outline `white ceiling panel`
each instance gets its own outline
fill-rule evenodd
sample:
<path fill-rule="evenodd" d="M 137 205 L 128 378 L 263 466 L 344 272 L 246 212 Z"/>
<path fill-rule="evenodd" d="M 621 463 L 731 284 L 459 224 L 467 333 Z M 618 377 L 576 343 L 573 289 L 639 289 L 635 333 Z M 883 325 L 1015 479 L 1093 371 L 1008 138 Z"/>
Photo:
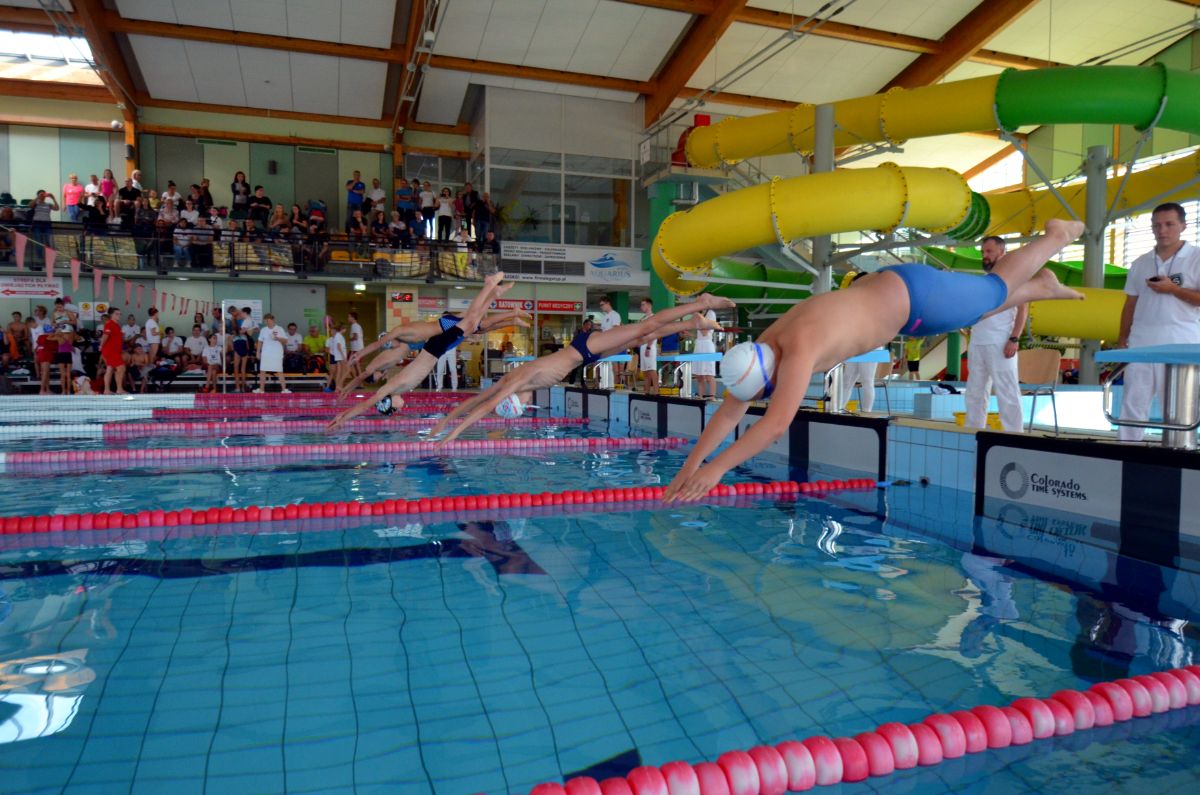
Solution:
<path fill-rule="evenodd" d="M 138 35 L 130 35 L 129 42 L 150 96 L 166 99 L 191 102 L 199 101 L 191 69 L 181 41 Z"/>
<path fill-rule="evenodd" d="M 609 73 L 610 76 L 639 80 L 649 80 L 654 76 L 673 48 L 674 44 L 689 24 L 691 15 L 646 9 L 646 13 L 626 36 L 620 54 Z"/>
<path fill-rule="evenodd" d="M 610 76 L 620 55 L 627 45 L 631 36 L 652 9 L 625 3 L 605 2 L 599 5 L 588 22 L 582 41 L 572 57 L 568 67 L 570 71 Z M 660 61 L 672 40 L 668 40 L 657 45 Z M 632 79 L 648 79 L 640 75 Z"/>
<path fill-rule="evenodd" d="M 492 11 L 480 46 L 479 57 L 485 60 L 514 64 L 523 64 L 546 0 L 504 0 L 493 4 Z"/>
<path fill-rule="evenodd" d="M 730 92 L 800 102 L 818 103 L 839 100 L 876 92 L 918 56 L 912 53 L 826 38 L 811 37 L 801 40 L 749 74 L 726 88 Z M 761 34 L 764 28 L 735 23 L 694 74 L 688 86 L 704 88 L 779 35 L 776 30 Z"/>
<path fill-rule="evenodd" d="M 337 112 L 339 102 L 340 84 L 339 74 L 340 66 L 339 59 L 329 56 L 299 53 L 290 53 L 290 63 L 292 79 L 292 109 L 299 112 L 332 114 Z"/>
<path fill-rule="evenodd" d="M 383 48 L 390 48 L 397 4 L 394 0 L 116 0 L 117 10 L 124 18 L 183 24 L 244 32 L 249 32 Z"/>
<path fill-rule="evenodd" d="M 240 62 L 248 106 L 276 110 L 289 110 L 292 105 L 292 85 L 289 53 L 282 51 L 243 47 L 236 47 L 236 56 Z"/>
<path fill-rule="evenodd" d="M 974 8 L 979 4 L 979 0 L 858 0 L 832 19 L 838 22 L 933 39 L 939 39 Z M 817 12 L 825 4 L 824 0 L 751 0 L 750 6 L 795 15 L 798 22 Z"/>
<path fill-rule="evenodd" d="M 454 125 L 458 122 L 464 100 L 471 81 L 471 75 L 467 73 L 438 69 L 430 69 L 426 74 L 417 113 L 418 121 L 431 124 Z"/>
<path fill-rule="evenodd" d="M 26 8 L 41 8 L 39 0 L 6 0 L 0 2 L 0 6 L 8 6 Z M 69 11 L 74 10 L 70 0 L 58 0 L 64 10 Z"/>
<path fill-rule="evenodd" d="M 477 58 L 484 33 L 487 28 L 493 5 L 492 0 L 454 0 L 444 8 L 438 27 L 438 34 L 434 49 L 436 54 L 466 58 Z"/>
<path fill-rule="evenodd" d="M 857 168 L 877 166 L 886 162 L 893 162 L 904 166 L 949 168 L 961 173 L 970 169 L 1007 146 L 1004 141 L 971 135 L 951 135 L 909 140 L 900 153 L 886 153 L 854 162 L 852 167 Z"/>
<path fill-rule="evenodd" d="M 1159 0 L 1043 0 L 986 44 L 988 48 L 1015 54 L 1075 64 L 1162 32 L 1172 27 L 1192 20 L 1196 9 L 1182 3 Z M 1113 61 L 1120 64 L 1135 64 L 1143 62 L 1166 47 L 1169 42 L 1163 42 Z"/>
<path fill-rule="evenodd" d="M 221 105 L 246 106 L 247 100 L 242 73 L 238 59 L 229 57 L 231 48 L 227 45 L 191 41 L 182 43 L 182 49 L 189 65 L 198 102 Z"/>
<path fill-rule="evenodd" d="M 381 117 L 387 74 L 387 65 L 381 62 L 369 62 L 342 58 L 339 62 L 339 76 L 340 90 L 336 106 L 331 104 L 331 109 L 323 112 L 347 116 L 377 119 Z"/>
<path fill-rule="evenodd" d="M 543 68 L 567 70 L 577 47 L 581 44 L 589 23 L 600 4 L 598 0 L 547 0 L 525 54 L 524 65 Z"/>

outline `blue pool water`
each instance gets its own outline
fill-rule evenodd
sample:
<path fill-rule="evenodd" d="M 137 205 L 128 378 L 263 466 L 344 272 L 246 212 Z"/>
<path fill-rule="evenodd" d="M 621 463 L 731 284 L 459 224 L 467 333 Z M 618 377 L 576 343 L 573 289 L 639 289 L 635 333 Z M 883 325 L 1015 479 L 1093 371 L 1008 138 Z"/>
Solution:
<path fill-rule="evenodd" d="M 1193 662 L 1200 595 L 1180 574 L 1109 557 L 1100 576 L 1079 571 L 1049 576 L 1035 564 L 1048 556 L 1040 540 L 970 517 L 964 494 L 901 486 L 889 492 L 731 507 L 707 506 L 428 524 L 376 516 L 349 530 L 244 534 L 244 528 L 211 528 L 212 537 L 139 541 L 136 531 L 110 544 L 0 551 L 0 786 L 4 793 L 379 792 L 512 793 L 573 774 L 618 775 L 641 763 L 712 759 L 725 750 L 817 734 L 852 735 L 889 720 L 915 721 L 932 712 L 989 704 Z M 388 464 L 307 463 L 282 467 L 149 469 L 54 476 L 6 476 L 0 483 L 3 514 L 258 504 L 638 485 L 666 482 L 680 465 L 683 451 L 429 458 Z M 1193 708 L 1021 748 L 993 751 L 840 789 L 851 792 L 1192 792 L 1199 773 L 1200 711 Z"/>

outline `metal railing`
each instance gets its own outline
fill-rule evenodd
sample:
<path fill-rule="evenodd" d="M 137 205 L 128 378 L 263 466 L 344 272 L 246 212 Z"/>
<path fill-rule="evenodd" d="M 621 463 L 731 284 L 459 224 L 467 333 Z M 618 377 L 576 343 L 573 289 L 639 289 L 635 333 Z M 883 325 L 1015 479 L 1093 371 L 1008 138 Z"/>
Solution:
<path fill-rule="evenodd" d="M 36 267 L 44 262 L 43 245 L 57 250 L 60 269 L 70 257 L 106 272 L 152 273 L 185 272 L 296 274 L 300 279 L 315 274 L 344 277 L 434 281 L 441 280 L 475 281 L 498 266 L 499 254 L 472 251 L 465 245 L 450 242 L 422 241 L 413 245 L 394 247 L 388 243 L 338 234 L 306 239 L 287 239 L 266 234 L 249 238 L 231 236 L 214 229 L 212 236 L 193 234 L 186 250 L 175 247 L 174 229 L 97 230 L 70 223 L 53 223 L 49 229 L 37 229 L 21 222 L 0 223 L 0 267 L 16 267 L 13 234 L 27 234 L 31 244 L 26 247 L 25 267 Z"/>

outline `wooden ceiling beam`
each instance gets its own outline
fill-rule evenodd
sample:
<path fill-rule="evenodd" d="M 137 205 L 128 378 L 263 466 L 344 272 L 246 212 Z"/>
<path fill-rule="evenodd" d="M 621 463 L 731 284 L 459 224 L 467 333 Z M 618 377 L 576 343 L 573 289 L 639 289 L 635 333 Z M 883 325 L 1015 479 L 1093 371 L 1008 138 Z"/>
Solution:
<path fill-rule="evenodd" d="M 20 32 L 39 33 L 53 35 L 59 32 L 50 17 L 42 10 L 38 8 L 21 8 L 6 6 L 0 6 L 0 29 Z M 75 14 L 65 14 L 64 16 L 74 19 Z"/>
<path fill-rule="evenodd" d="M 648 128 L 672 104 L 686 84 L 741 11 L 747 6 L 747 0 L 716 0 L 708 13 L 695 18 L 665 63 L 659 70 L 653 81 L 654 85 L 651 91 L 645 92 L 644 123 Z"/>
<path fill-rule="evenodd" d="M 876 46 L 925 55 L 937 55 L 945 52 L 946 44 L 942 41 L 830 21 L 811 31 L 811 35 Z M 1007 68 L 1027 69 L 1056 67 L 1066 65 L 1058 62 L 1004 53 L 992 50 L 980 49 L 968 58 L 972 61 Z M 737 21 L 776 29 L 789 30 L 795 23 L 797 18 L 789 14 L 747 7 L 738 16 Z"/>
<path fill-rule="evenodd" d="M 20 79 L 0 78 L 0 96 L 79 101 L 108 104 L 112 104 L 112 96 L 105 86 Z"/>
<path fill-rule="evenodd" d="M 964 180 L 969 180 L 990 168 L 1016 152 L 1016 149 L 1011 145 L 1004 147 L 962 173 Z"/>
<path fill-rule="evenodd" d="M 337 140 L 233 131 L 202 129 L 155 124 L 139 124 L 140 133 L 190 138 L 208 138 L 246 142 L 272 143 L 342 149 L 378 153 L 385 153 L 391 151 L 391 146 L 387 144 Z"/>
<path fill-rule="evenodd" d="M 920 56 L 888 83 L 881 91 L 895 87 L 914 88 L 933 84 L 945 77 L 948 73 L 979 51 L 985 43 L 1005 29 L 1040 0 L 983 0 L 943 36 L 939 52 Z"/>
<path fill-rule="evenodd" d="M 423 36 L 422 28 L 424 23 L 425 9 L 424 0 L 411 0 L 405 38 L 402 48 L 402 69 L 407 70 L 400 76 L 399 89 L 402 95 L 397 98 L 391 133 L 393 141 L 399 142 L 399 137 L 415 112 L 415 107 L 419 97 L 415 96 L 409 101 L 403 96 L 407 80 L 418 67 L 416 63 L 416 51 L 417 43 Z M 414 81 L 413 86 L 418 85 Z"/>
<path fill-rule="evenodd" d="M 654 89 L 655 83 L 648 81 L 640 81 L 559 70 L 515 65 L 440 55 L 435 54 L 430 58 L 429 65 L 434 68 L 462 71 L 571 85 L 575 85 L 642 94 L 648 94 Z"/>
<path fill-rule="evenodd" d="M 75 0 L 73 4 L 76 11 L 75 17 L 91 48 L 97 72 L 119 106 L 126 121 L 131 122 L 137 118 L 137 108 L 135 94 L 137 87 L 119 49 L 112 33 L 108 28 L 105 11 L 101 0 Z"/>
<path fill-rule="evenodd" d="M 405 127 L 406 131 L 411 131 L 455 135 L 469 135 L 471 130 L 471 125 L 465 122 L 461 122 L 455 125 L 447 125 L 427 123 L 415 121 L 409 121 Z"/>
<path fill-rule="evenodd" d="M 279 119 L 376 127 L 386 127 L 390 125 L 390 121 L 336 115 L 241 107 L 232 105 L 220 105 L 208 103 L 179 101 L 155 98 L 144 92 L 137 92 L 137 98 L 139 106 L 209 113 L 222 113 L 253 116 L 265 119 Z"/>

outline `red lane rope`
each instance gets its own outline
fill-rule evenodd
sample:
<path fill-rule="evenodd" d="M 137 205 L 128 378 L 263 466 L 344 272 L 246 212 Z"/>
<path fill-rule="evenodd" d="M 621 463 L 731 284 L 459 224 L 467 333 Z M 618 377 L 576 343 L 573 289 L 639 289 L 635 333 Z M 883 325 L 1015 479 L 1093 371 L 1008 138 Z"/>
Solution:
<path fill-rule="evenodd" d="M 563 784 L 548 782 L 535 786 L 529 795 L 771 795 L 808 790 L 814 786 L 857 782 L 921 765 L 926 766 L 990 749 L 999 749 L 1043 739 L 1200 704 L 1200 665 L 1186 667 L 1097 684 L 1085 691 L 1063 690 L 1046 699 L 1019 698 L 1006 707 L 979 706 L 969 710 L 934 714 L 915 724 L 887 723 L 854 737 L 830 738 L 822 736 L 726 752 L 713 761 L 691 764 L 677 760 L 659 767 L 645 766 L 634 769 L 627 777 L 602 780 L 579 776 Z"/>
<path fill-rule="evenodd" d="M 461 515 L 479 511 L 492 516 L 497 510 L 551 508 L 551 515 L 566 511 L 566 506 L 608 506 L 619 504 L 626 509 L 633 503 L 660 503 L 666 487 L 657 486 L 554 492 L 456 496 L 362 502 L 353 501 L 294 504 L 284 506 L 233 508 L 228 506 L 174 511 L 150 510 L 129 513 L 110 512 L 9 517 L 0 518 L 0 535 L 240 523 L 268 523 L 351 517 L 411 515 L 444 519 L 444 514 Z M 876 480 L 854 479 L 808 483 L 778 482 L 720 485 L 709 491 L 709 498 L 793 496 L 799 493 L 820 496 L 831 491 L 876 488 Z M 647 440 L 632 440 L 648 445 L 665 440 Z M 217 448 L 226 452 L 231 448 Z"/>
<path fill-rule="evenodd" d="M 219 461 L 223 464 L 238 462 L 270 463 L 279 460 L 296 460 L 338 458 L 358 459 L 375 454 L 421 457 L 433 455 L 464 454 L 491 456 L 508 452 L 554 452 L 577 451 L 674 449 L 690 442 L 675 436 L 661 439 L 641 438 L 555 438 L 455 440 L 438 447 L 434 442 L 421 441 L 370 443 L 298 444 L 293 445 L 175 448 L 80 450 L 25 452 L 8 453 L 5 459 L 5 469 L 12 473 L 30 473 L 84 471 L 102 467 Z"/>
<path fill-rule="evenodd" d="M 198 407 L 239 407 L 260 405 L 309 405 L 335 403 L 340 401 L 337 393 L 326 393 L 322 392 L 286 394 L 271 392 L 269 393 L 235 393 L 231 394 L 211 393 L 199 393 L 195 395 L 194 405 Z M 474 396 L 479 393 L 460 391 L 454 392 L 411 392 L 404 395 L 405 401 L 415 403 L 425 401 L 435 402 L 463 400 Z"/>
<path fill-rule="evenodd" d="M 164 422 L 160 423 L 122 422 L 106 423 L 103 428 L 104 441 L 115 442 L 136 438 L 168 436 L 183 437 L 201 437 L 301 433 L 324 433 L 328 424 L 327 419 L 311 420 L 273 420 L 217 422 Z M 412 417 L 388 418 L 360 418 L 349 421 L 339 432 L 386 432 L 430 428 L 434 421 L 428 418 Z M 530 427 L 588 425 L 587 418 L 562 418 L 536 417 L 508 419 L 497 417 L 484 417 L 477 424 L 487 427 Z"/>
<path fill-rule="evenodd" d="M 255 416 L 267 414 L 272 415 L 333 415 L 341 410 L 358 404 L 368 398 L 364 398 L 335 403 L 307 406 L 280 405 L 260 407 L 196 408 L 189 409 L 171 408 L 157 408 L 152 410 L 152 419 Z M 409 413 L 446 411 L 457 406 L 461 401 L 435 403 L 405 404 L 397 413 Z"/>

